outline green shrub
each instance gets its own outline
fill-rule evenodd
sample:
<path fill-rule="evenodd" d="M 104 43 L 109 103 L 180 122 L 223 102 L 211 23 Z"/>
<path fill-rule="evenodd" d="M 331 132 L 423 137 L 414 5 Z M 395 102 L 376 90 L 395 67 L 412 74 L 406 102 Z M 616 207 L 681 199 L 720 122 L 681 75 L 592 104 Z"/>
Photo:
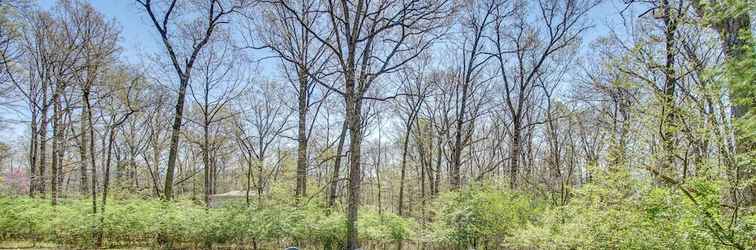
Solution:
<path fill-rule="evenodd" d="M 566 249 L 717 249 L 723 246 L 713 236 L 708 229 L 709 223 L 700 211 L 707 208 L 711 214 L 718 214 L 720 209 L 709 209 L 718 206 L 718 190 L 711 185 L 700 183 L 694 179 L 690 179 L 690 185 L 706 185 L 698 187 L 700 204 L 712 203 L 708 205 L 697 206 L 674 187 L 659 187 L 647 182 L 642 182 L 634 178 L 625 170 L 618 170 L 595 176 L 593 183 L 578 189 L 573 199 L 565 206 L 552 208 L 545 212 L 538 221 L 529 224 L 514 237 L 508 245 L 515 248 L 532 247 Z M 740 242 L 747 242 L 748 237 L 753 237 L 753 226 L 738 231 L 735 236 L 744 239 Z"/>
<path fill-rule="evenodd" d="M 56 206 L 51 206 L 49 200 L 18 198 L 14 199 L 0 198 L 0 240 L 14 240 L 43 241 L 78 247 L 93 247 L 96 232 L 101 232 L 105 246 L 131 246 L 151 244 L 159 240 L 168 244 L 187 244 L 202 247 L 220 243 L 243 244 L 253 241 L 263 243 L 310 243 L 342 242 L 346 234 L 346 221 L 343 213 L 328 213 L 326 209 L 317 206 L 295 207 L 280 205 L 261 208 L 237 204 L 218 209 L 210 209 L 186 202 L 167 202 L 140 200 L 113 200 L 108 203 L 104 214 L 93 215 L 90 200 L 67 200 Z M 414 224 L 410 221 L 389 213 L 380 214 L 366 210 L 361 214 L 359 223 L 362 239 L 374 241 L 391 241 L 411 238 Z"/>
<path fill-rule="evenodd" d="M 404 218 L 392 213 L 379 213 L 369 210 L 364 210 L 359 214 L 358 227 L 360 230 L 360 237 L 365 240 L 373 241 L 386 242 L 411 239 L 414 235 L 414 222 L 408 219 Z"/>
<path fill-rule="evenodd" d="M 466 247 L 473 247 L 498 246 L 534 217 L 542 207 L 525 195 L 513 192 L 498 191 L 489 186 L 471 185 L 458 192 L 451 192 L 442 194 L 435 204 L 435 213 L 437 217 L 431 228 L 431 240 L 444 244 L 452 244 L 459 248 Z"/>

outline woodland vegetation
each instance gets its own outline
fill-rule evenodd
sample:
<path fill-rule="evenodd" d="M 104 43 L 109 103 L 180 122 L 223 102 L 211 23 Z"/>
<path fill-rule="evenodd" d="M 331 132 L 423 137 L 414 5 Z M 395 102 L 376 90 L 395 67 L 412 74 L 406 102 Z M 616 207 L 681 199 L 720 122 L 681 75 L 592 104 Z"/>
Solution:
<path fill-rule="evenodd" d="M 50 246 L 80 248 L 217 248 L 278 249 L 289 246 L 316 249 L 750 249 L 756 248 L 756 43 L 753 36 L 756 2 L 749 0 L 129 0 L 131 20 L 116 20 L 84 0 L 58 0 L 47 9 L 35 0 L 0 0 L 0 246 Z M 124 27 L 137 27 L 147 36 L 146 48 L 127 46 Z M 223 206 L 211 207 L 213 196 L 229 192 L 245 194 Z"/>

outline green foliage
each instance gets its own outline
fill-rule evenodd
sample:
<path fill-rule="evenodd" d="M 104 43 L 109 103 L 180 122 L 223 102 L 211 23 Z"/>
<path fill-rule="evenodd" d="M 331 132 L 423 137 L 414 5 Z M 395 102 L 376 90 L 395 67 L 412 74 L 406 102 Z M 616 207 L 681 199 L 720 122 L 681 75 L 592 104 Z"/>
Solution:
<path fill-rule="evenodd" d="M 48 200 L 17 198 L 0 198 L 0 241 L 15 240 L 25 240 L 37 242 L 52 242 L 65 245 L 89 247 L 93 246 L 95 232 L 102 232 L 106 246 L 131 246 L 151 244 L 159 239 L 170 244 L 187 244 L 201 246 L 216 244 L 232 244 L 254 242 L 274 244 L 278 242 L 311 242 L 315 243 L 332 242 L 341 242 L 346 234 L 346 221 L 343 213 L 327 213 L 326 209 L 313 206 L 304 207 L 276 206 L 260 208 L 238 204 L 216 209 L 207 209 L 188 202 L 165 203 L 157 201 L 135 200 L 116 200 L 109 203 L 104 214 L 92 215 L 90 200 L 73 200 L 64 202 L 58 206 L 51 206 Z M 361 214 L 359 225 L 362 239 L 377 242 L 391 242 L 396 240 L 407 239 L 413 236 L 414 222 L 389 213 L 379 214 L 374 212 L 366 211 Z"/>
<path fill-rule="evenodd" d="M 664 187 L 657 187 L 650 183 L 641 181 L 628 170 L 614 170 L 594 176 L 594 182 L 577 190 L 575 198 L 566 206 L 549 209 L 534 223 L 530 224 L 515 237 L 511 245 L 515 247 L 528 247 L 570 249 L 576 248 L 597 249 L 715 249 L 723 246 L 708 229 L 712 225 L 702 213 L 703 209 L 714 215 L 719 214 L 719 186 L 708 181 L 691 179 L 688 185 L 694 186 L 699 192 L 699 205 L 695 205 L 677 189 Z M 748 237 L 754 237 L 753 228 L 737 231 L 738 236 L 745 242 Z"/>
<path fill-rule="evenodd" d="M 443 244 L 452 244 L 459 248 L 465 247 L 498 246 L 515 234 L 517 230 L 536 217 L 542 207 L 539 203 L 535 202 L 527 196 L 518 193 L 496 190 L 489 186 L 483 186 L 471 185 L 460 191 L 444 193 L 435 204 L 436 210 L 435 212 L 438 216 L 431 228 L 432 239 Z"/>
<path fill-rule="evenodd" d="M 415 225 L 413 221 L 398 216 L 398 215 L 391 213 L 378 213 L 374 211 L 367 210 L 360 213 L 360 217 L 358 221 L 358 227 L 362 229 L 360 237 L 363 239 L 373 241 L 390 241 L 411 239 L 414 235 L 414 230 Z"/>

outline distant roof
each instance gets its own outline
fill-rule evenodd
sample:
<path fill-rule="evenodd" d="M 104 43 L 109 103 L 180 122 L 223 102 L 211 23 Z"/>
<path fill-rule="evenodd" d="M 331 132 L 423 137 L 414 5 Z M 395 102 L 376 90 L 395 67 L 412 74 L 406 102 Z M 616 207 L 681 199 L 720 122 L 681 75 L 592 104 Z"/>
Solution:
<path fill-rule="evenodd" d="M 211 197 L 241 197 L 246 196 L 246 191 L 234 190 L 235 191 L 231 191 L 224 193 L 211 195 Z M 250 192 L 250 195 L 253 195 L 253 192 Z"/>

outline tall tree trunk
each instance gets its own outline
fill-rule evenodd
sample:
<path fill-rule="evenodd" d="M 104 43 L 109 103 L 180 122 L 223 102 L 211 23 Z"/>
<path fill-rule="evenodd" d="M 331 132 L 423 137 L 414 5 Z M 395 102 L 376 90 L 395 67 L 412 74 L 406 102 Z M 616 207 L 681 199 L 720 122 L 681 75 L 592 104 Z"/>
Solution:
<path fill-rule="evenodd" d="M 79 144 L 80 158 L 80 183 L 79 190 L 82 196 L 86 196 L 89 192 L 89 183 L 87 175 L 88 161 L 87 143 L 88 139 L 88 131 L 87 124 L 88 120 L 87 118 L 88 112 L 87 107 L 88 106 L 84 105 L 80 119 L 80 140 Z"/>
<path fill-rule="evenodd" d="M 155 193 L 156 195 L 161 196 L 159 179 L 160 181 L 160 156 L 161 152 L 160 141 L 160 135 L 159 130 L 153 134 L 154 136 L 151 141 L 152 151 L 152 162 L 154 162 L 154 171 L 155 175 L 153 182 Z"/>
<path fill-rule="evenodd" d="M 260 155 L 258 159 L 256 164 L 258 165 L 257 188 L 257 205 L 258 207 L 262 206 L 263 196 L 265 186 L 264 179 L 264 153 L 260 153 Z"/>
<path fill-rule="evenodd" d="M 521 154 L 521 140 L 522 132 L 521 123 L 519 117 L 515 116 L 513 120 L 513 129 L 511 150 L 510 161 L 510 188 L 514 190 L 517 186 L 517 182 L 519 163 L 520 158 Z"/>
<path fill-rule="evenodd" d="M 334 170 L 333 170 L 330 184 L 328 202 L 328 207 L 333 208 L 335 204 L 337 197 L 338 186 L 338 182 L 341 165 L 342 156 L 346 134 L 348 127 L 348 122 L 345 120 L 343 123 L 337 147 L 335 159 L 334 164 Z"/>
<path fill-rule="evenodd" d="M 432 187 L 433 187 L 431 192 L 434 197 L 437 196 L 440 191 L 441 170 L 442 168 L 443 144 L 443 138 L 447 138 L 445 133 L 439 133 L 439 137 L 437 143 L 436 167 L 434 170 L 435 170 L 435 176 L 433 179 Z"/>
<path fill-rule="evenodd" d="M 48 116 L 49 114 L 48 86 L 48 81 L 43 79 L 42 94 L 42 123 L 39 130 L 39 141 L 40 145 L 39 152 L 39 163 L 37 180 L 36 187 L 40 193 L 44 196 L 46 192 L 46 178 L 45 174 L 47 166 L 47 136 L 49 120 Z"/>
<path fill-rule="evenodd" d="M 253 158 L 251 154 L 247 153 L 247 168 L 246 179 L 247 177 L 246 184 L 246 190 L 245 195 L 246 205 L 249 206 L 250 204 L 250 191 L 251 187 L 252 171 L 252 165 Z"/>
<path fill-rule="evenodd" d="M 63 186 L 64 180 L 63 161 L 66 148 L 65 147 L 65 138 L 66 138 L 65 134 L 67 129 L 68 124 L 69 123 L 63 120 L 63 116 L 67 114 L 68 112 L 67 108 L 63 109 L 61 105 L 61 120 L 59 123 L 60 128 L 57 135 L 58 141 L 57 159 L 58 163 L 57 164 L 58 171 L 57 172 L 57 181 L 58 199 L 63 196 L 64 192 Z M 66 119 L 69 121 L 71 119 Z"/>
<path fill-rule="evenodd" d="M 177 98 L 177 103 L 175 107 L 175 115 L 172 127 L 170 142 L 170 147 L 168 163 L 166 171 L 166 179 L 164 185 L 164 200 L 173 200 L 173 187 L 174 173 L 176 166 L 178 155 L 179 140 L 183 118 L 183 113 L 186 91 L 189 81 L 189 75 L 181 75 L 180 85 Z M 187 73 L 189 70 L 187 67 Z"/>
<path fill-rule="evenodd" d="M 211 206 L 210 205 L 210 200 L 209 196 L 210 196 L 212 192 L 211 175 L 209 153 L 209 126 L 207 118 L 207 113 L 205 113 L 203 127 L 203 133 L 202 154 L 203 160 L 204 182 L 204 201 L 207 207 Z M 204 107 L 207 108 L 207 106 Z"/>
<path fill-rule="evenodd" d="M 29 152 L 30 182 L 29 183 L 29 195 L 32 199 L 35 195 L 37 175 L 37 164 L 38 140 L 38 130 L 36 104 L 32 104 L 32 109 L 31 113 L 32 113 L 30 125 L 31 137 L 30 139 Z"/>
<path fill-rule="evenodd" d="M 59 182 L 58 174 L 60 176 L 59 169 L 60 169 L 59 164 L 61 162 L 58 157 L 62 154 L 58 154 L 62 149 L 62 138 L 60 138 L 62 127 L 61 122 L 62 110 L 60 97 L 62 90 L 61 86 L 56 86 L 54 95 L 53 96 L 53 131 L 51 173 L 51 197 L 52 205 L 57 205 L 59 196 L 58 192 Z"/>
<path fill-rule="evenodd" d="M 381 146 L 382 142 L 381 143 L 382 137 L 382 131 L 379 127 L 378 134 L 378 146 L 377 159 L 375 169 L 376 173 L 377 191 L 377 198 L 379 210 L 379 214 L 383 214 L 382 191 L 382 184 L 380 176 L 380 171 L 382 156 L 382 150 Z M 379 119 L 379 123 L 381 122 Z"/>
<path fill-rule="evenodd" d="M 452 163 L 450 177 L 450 185 L 452 190 L 457 190 L 461 185 L 461 178 L 460 174 L 461 162 L 461 155 L 463 146 L 462 143 L 462 133 L 466 110 L 469 82 L 467 79 L 462 85 L 462 97 L 461 101 L 460 108 L 457 115 L 455 137 L 454 146 L 452 150 Z"/>
<path fill-rule="evenodd" d="M 400 182 L 398 198 L 398 205 L 397 212 L 399 216 L 404 216 L 404 192 L 406 169 L 406 164 L 408 152 L 409 138 L 410 133 L 412 125 L 411 122 L 413 121 L 409 121 L 404 135 L 404 139 L 402 147 L 402 155 L 400 173 Z"/>
<path fill-rule="evenodd" d="M 418 153 L 420 160 L 420 174 L 419 178 L 421 190 L 421 207 L 422 213 L 421 222 L 425 223 L 426 215 L 426 176 L 428 176 L 430 181 L 430 167 L 429 160 L 426 149 L 424 138 L 420 124 L 419 119 L 415 119 L 415 124 L 413 124 L 417 127 L 416 138 L 416 145 Z"/>
<path fill-rule="evenodd" d="M 115 126 L 117 125 L 111 125 L 109 131 L 109 135 L 107 148 L 105 168 L 103 174 L 103 189 L 102 198 L 100 209 L 100 214 L 103 215 L 105 214 L 106 204 L 109 186 L 112 149 L 115 139 L 115 135 L 116 131 Z M 103 233 L 102 229 L 97 231 L 97 236 L 95 239 L 95 245 L 98 250 L 102 247 L 103 237 Z M 104 221 L 104 216 L 100 216 L 100 225 L 103 225 Z"/>
<path fill-rule="evenodd" d="M 666 40 L 665 45 L 666 56 L 664 72 L 665 76 L 665 83 L 662 98 L 662 117 L 661 134 L 662 144 L 664 151 L 661 165 L 663 170 L 668 173 L 672 173 L 674 164 L 675 154 L 674 139 L 675 127 L 675 87 L 676 83 L 675 68 L 675 37 L 677 19 L 672 13 L 670 4 L 668 0 L 662 0 L 665 30 L 665 36 Z"/>
<path fill-rule="evenodd" d="M 92 109 L 89 90 L 88 89 L 84 91 L 83 96 L 85 106 L 87 114 L 86 116 L 88 125 L 87 127 L 88 131 L 88 144 L 92 157 L 89 157 L 91 170 L 91 186 L 92 210 L 92 214 L 97 214 L 97 174 L 94 154 L 95 150 L 95 146 L 94 129 L 92 118 Z M 97 226 L 93 224 L 93 237 L 97 238 Z"/>
<path fill-rule="evenodd" d="M 297 204 L 299 203 L 302 196 L 306 195 L 307 175 L 308 162 L 307 161 L 307 154 L 308 140 L 306 130 L 306 123 L 308 107 L 308 86 L 306 76 L 301 68 L 299 71 L 299 82 L 298 105 L 298 138 L 297 167 L 296 190 L 295 195 Z"/>
<path fill-rule="evenodd" d="M 349 190 L 347 216 L 347 239 L 346 243 L 347 249 L 352 250 L 359 248 L 357 221 L 358 219 L 358 210 L 360 205 L 361 179 L 361 144 L 362 136 L 361 107 L 362 101 L 359 93 L 355 93 L 354 79 L 348 75 L 346 90 L 346 119 L 349 124 L 348 128 L 350 133 L 350 141 L 349 184 L 348 192 Z"/>

